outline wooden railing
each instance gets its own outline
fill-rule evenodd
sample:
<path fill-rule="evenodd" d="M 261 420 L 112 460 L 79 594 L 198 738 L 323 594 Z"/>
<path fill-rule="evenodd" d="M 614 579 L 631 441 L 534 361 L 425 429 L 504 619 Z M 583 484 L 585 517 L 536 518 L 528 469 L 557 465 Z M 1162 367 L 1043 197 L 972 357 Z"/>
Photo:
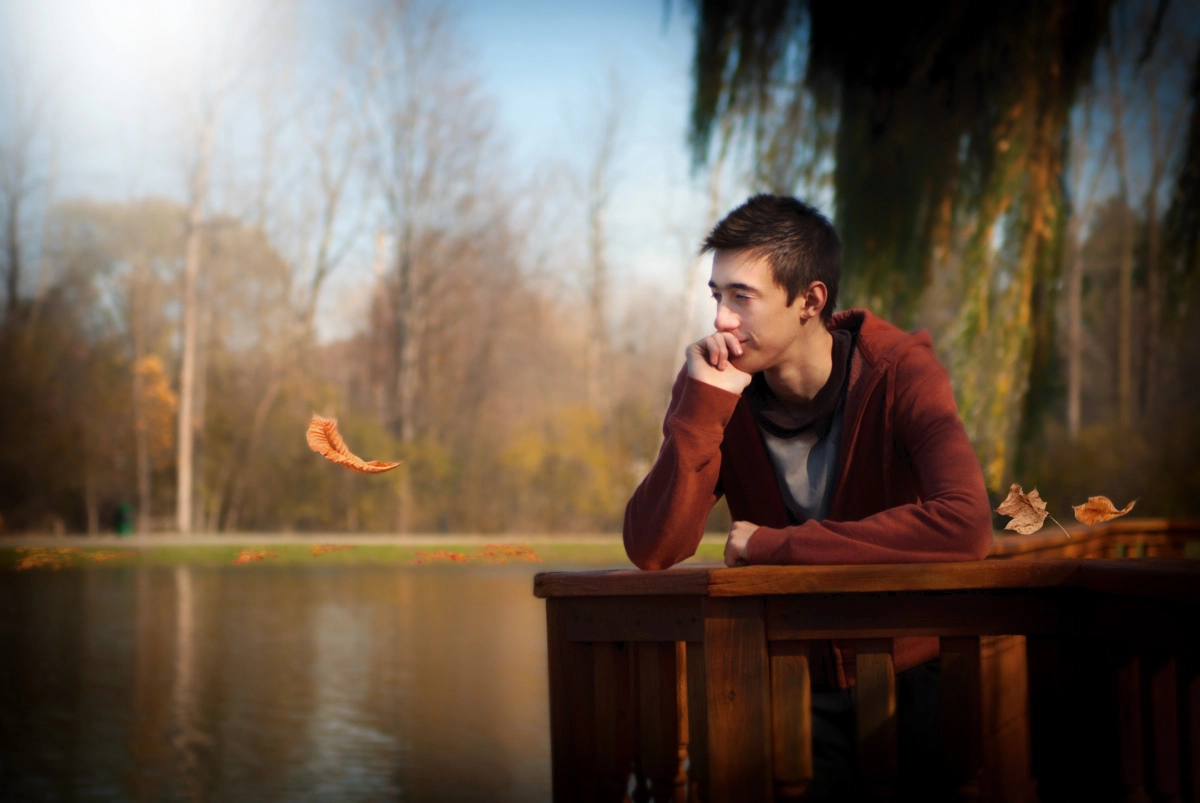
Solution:
<path fill-rule="evenodd" d="M 872 797 L 890 798 L 899 773 L 892 638 L 933 635 L 940 639 L 943 780 L 954 798 L 977 800 L 1199 800 L 1200 787 L 1200 562 L 1180 558 L 1200 537 L 1200 525 L 1137 521 L 1065 536 L 998 542 L 995 559 L 971 563 L 804 567 L 683 567 L 665 571 L 552 572 L 537 575 L 534 593 L 547 601 L 553 792 L 556 801 L 604 801 L 641 800 L 757 801 L 802 799 L 813 776 L 809 655 L 824 639 L 853 640 L 856 651 L 857 772 Z M 1142 561 L 1058 558 L 1053 550 L 1137 548 L 1170 556 Z"/>

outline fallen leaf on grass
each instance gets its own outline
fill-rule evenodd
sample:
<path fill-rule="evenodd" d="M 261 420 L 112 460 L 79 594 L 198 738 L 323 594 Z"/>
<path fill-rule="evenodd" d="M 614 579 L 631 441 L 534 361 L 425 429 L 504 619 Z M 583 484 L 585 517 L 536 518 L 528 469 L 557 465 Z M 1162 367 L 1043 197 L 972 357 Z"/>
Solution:
<path fill-rule="evenodd" d="M 1013 483 L 1007 497 L 994 512 L 1013 518 L 1004 528 L 1023 534 L 1031 534 L 1041 529 L 1047 516 L 1066 532 L 1064 528 L 1047 511 L 1047 506 L 1035 488 L 1026 494 L 1019 484 Z"/>
<path fill-rule="evenodd" d="M 535 562 L 543 562 L 527 544 L 502 544 L 500 545 L 485 545 L 481 551 L 473 555 L 446 551 L 440 551 L 431 553 L 420 551 L 414 553 L 416 558 L 412 563 L 419 565 L 439 560 L 445 560 L 464 563 L 473 560 L 484 560 L 495 563 L 507 563 L 509 558 Z"/>
<path fill-rule="evenodd" d="M 25 570 L 37 568 L 47 568 L 58 570 L 71 565 L 73 557 L 82 551 L 76 547 L 21 547 L 16 550 L 22 557 L 17 563 L 16 570 Z"/>
<path fill-rule="evenodd" d="M 98 563 L 104 562 L 112 560 L 129 557 L 133 554 L 129 552 L 99 551 L 85 553 L 84 556 Z"/>
<path fill-rule="evenodd" d="M 400 465 L 400 462 L 364 461 L 349 450 L 338 432 L 336 419 L 322 417 L 314 413 L 307 431 L 307 442 L 311 449 L 337 464 L 361 473 L 382 473 L 393 469 Z"/>
<path fill-rule="evenodd" d="M 278 554 L 268 551 L 243 550 L 239 552 L 238 556 L 233 562 L 234 565 L 243 564 L 270 558 L 277 558 Z"/>
<path fill-rule="evenodd" d="M 335 544 L 323 543 L 312 546 L 311 550 L 311 554 L 315 557 L 328 552 L 333 552 L 354 549 L 355 545 L 341 544 Z"/>
<path fill-rule="evenodd" d="M 1085 504 L 1073 506 L 1075 518 L 1084 524 L 1091 525 L 1111 520 L 1129 513 L 1133 508 L 1137 500 L 1132 501 L 1122 509 L 1118 510 L 1108 497 L 1102 496 L 1091 496 Z"/>

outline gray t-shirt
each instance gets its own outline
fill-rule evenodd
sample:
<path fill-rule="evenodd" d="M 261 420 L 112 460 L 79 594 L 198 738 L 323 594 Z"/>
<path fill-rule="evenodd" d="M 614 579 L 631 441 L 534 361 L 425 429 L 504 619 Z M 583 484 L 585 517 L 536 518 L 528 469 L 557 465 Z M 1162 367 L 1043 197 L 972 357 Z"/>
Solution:
<path fill-rule="evenodd" d="M 761 374 L 755 375 L 748 390 L 748 398 L 771 462 L 783 501 L 794 524 L 826 518 L 838 476 L 842 421 L 850 359 L 854 345 L 853 335 L 846 331 L 833 331 L 832 370 L 827 383 L 809 403 L 800 405 L 788 404 L 775 397 Z"/>

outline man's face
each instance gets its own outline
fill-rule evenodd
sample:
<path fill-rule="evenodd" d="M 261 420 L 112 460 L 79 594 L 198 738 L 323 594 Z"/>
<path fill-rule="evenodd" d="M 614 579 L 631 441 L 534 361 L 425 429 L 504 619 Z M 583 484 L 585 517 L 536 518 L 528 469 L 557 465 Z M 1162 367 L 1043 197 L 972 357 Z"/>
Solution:
<path fill-rule="evenodd" d="M 797 302 L 788 307 L 786 290 L 775 283 L 769 263 L 764 257 L 757 257 L 747 252 L 718 250 L 714 256 L 710 285 L 717 308 L 714 325 L 717 331 L 731 333 L 742 345 L 744 353 L 731 361 L 738 370 L 750 373 L 771 369 L 793 354 L 801 341 L 801 304 Z"/>

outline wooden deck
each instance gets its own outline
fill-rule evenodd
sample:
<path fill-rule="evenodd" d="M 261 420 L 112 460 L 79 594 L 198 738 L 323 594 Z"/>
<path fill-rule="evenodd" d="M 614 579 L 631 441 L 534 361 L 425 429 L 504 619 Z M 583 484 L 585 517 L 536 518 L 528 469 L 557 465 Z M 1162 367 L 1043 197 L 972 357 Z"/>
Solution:
<path fill-rule="evenodd" d="M 1190 544 L 1200 543 L 1200 522 L 1121 520 L 1082 531 L 1004 539 L 984 562 L 820 567 L 689 567 L 657 572 L 626 571 L 543 573 L 535 578 L 535 594 L 547 600 L 554 800 L 621 801 L 632 783 L 635 800 L 761 801 L 803 799 L 812 777 L 810 718 L 810 657 L 824 640 L 850 641 L 856 657 L 857 768 L 873 798 L 890 799 L 899 773 L 892 639 L 928 635 L 940 638 L 943 757 L 952 798 L 968 800 L 1200 800 L 1200 562 L 1184 559 Z"/>

